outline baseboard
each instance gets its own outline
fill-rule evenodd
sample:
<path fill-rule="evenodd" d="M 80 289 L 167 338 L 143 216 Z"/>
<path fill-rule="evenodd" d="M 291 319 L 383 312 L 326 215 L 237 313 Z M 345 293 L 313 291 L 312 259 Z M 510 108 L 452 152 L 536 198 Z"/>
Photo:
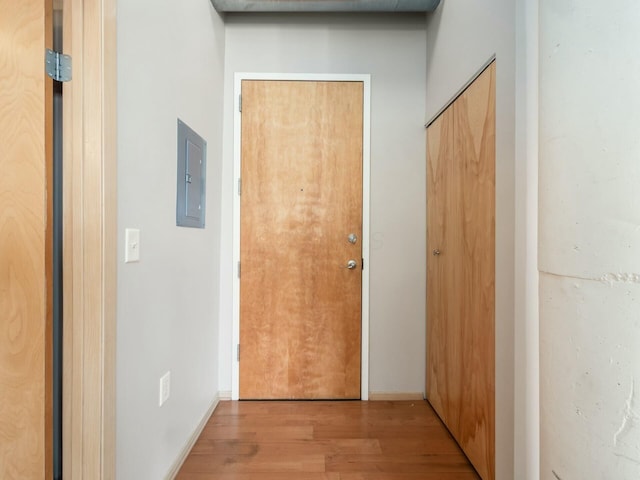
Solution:
<path fill-rule="evenodd" d="M 220 401 L 226 401 L 231 400 L 232 396 L 232 395 L 231 391 L 221 391 L 218 393 L 218 397 Z"/>
<path fill-rule="evenodd" d="M 165 477 L 165 480 L 174 480 L 183 464 L 187 458 L 192 449 L 207 423 L 214 412 L 221 398 L 219 393 L 214 399 L 194 431 L 187 441 L 180 454 Z"/>
<path fill-rule="evenodd" d="M 369 392 L 369 401 L 409 401 L 424 400 L 424 394 L 421 392 Z"/>

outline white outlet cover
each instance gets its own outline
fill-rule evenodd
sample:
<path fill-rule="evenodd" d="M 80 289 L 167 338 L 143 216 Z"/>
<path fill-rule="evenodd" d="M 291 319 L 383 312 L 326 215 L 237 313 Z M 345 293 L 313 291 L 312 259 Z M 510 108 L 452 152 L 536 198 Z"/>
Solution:
<path fill-rule="evenodd" d="M 160 379 L 159 386 L 159 406 L 161 407 L 168 399 L 170 395 L 170 371 L 166 372 Z"/>
<path fill-rule="evenodd" d="M 125 231 L 125 263 L 139 262 L 140 258 L 140 230 L 138 229 L 127 228 Z"/>

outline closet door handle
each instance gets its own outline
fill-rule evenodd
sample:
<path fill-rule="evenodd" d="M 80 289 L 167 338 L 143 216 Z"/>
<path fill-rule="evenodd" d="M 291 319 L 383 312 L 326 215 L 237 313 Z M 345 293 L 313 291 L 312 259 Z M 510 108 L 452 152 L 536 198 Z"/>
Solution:
<path fill-rule="evenodd" d="M 432 252 L 433 255 L 436 256 L 440 255 L 440 253 L 441 253 L 439 249 L 434 249 Z"/>

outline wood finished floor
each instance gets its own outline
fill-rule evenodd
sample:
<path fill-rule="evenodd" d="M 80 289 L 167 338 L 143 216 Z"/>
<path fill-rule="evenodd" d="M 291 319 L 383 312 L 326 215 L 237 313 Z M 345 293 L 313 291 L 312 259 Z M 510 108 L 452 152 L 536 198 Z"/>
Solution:
<path fill-rule="evenodd" d="M 479 478 L 457 445 L 427 402 L 414 401 L 342 402 L 239 402 L 224 401 L 219 404 L 177 476 L 178 480 L 448 480 L 478 480 Z"/>

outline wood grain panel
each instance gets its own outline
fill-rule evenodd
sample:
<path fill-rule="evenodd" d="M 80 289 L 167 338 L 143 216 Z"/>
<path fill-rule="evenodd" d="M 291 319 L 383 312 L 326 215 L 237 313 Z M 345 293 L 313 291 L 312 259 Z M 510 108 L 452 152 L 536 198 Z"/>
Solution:
<path fill-rule="evenodd" d="M 488 67 L 428 129 L 428 246 L 429 252 L 427 299 L 427 397 L 450 430 L 480 475 L 485 480 L 493 479 L 495 475 L 495 341 L 494 327 L 495 307 L 495 62 Z M 431 251 L 437 248 L 442 252 L 437 256 L 431 255 Z"/>
<path fill-rule="evenodd" d="M 0 406 L 0 479 L 35 479 L 50 478 L 52 474 L 51 360 L 52 290 L 51 200 L 52 150 L 52 86 L 44 71 L 44 52 L 52 40 L 52 3 L 42 0 L 9 1 L 1 0 L 0 5 L 0 112 Z"/>
<path fill-rule="evenodd" d="M 465 366 L 462 377 L 464 407 L 460 411 L 460 428 L 457 438 L 466 454 L 484 479 L 493 479 L 495 475 L 494 461 L 495 439 L 495 342 L 494 327 L 495 305 L 495 62 L 461 95 L 454 105 L 455 129 L 455 156 L 461 164 L 463 228 L 461 238 L 464 244 L 458 262 L 463 274 L 458 301 L 462 308 L 460 333 L 462 340 L 461 364 Z"/>
<path fill-rule="evenodd" d="M 461 248 L 461 201 L 457 193 L 460 189 L 459 167 L 454 158 L 454 117 L 452 109 L 447 109 L 427 130 L 428 151 L 427 196 L 427 215 L 428 219 L 427 238 L 427 384 L 427 398 L 452 432 L 458 431 L 461 394 L 461 363 L 452 359 L 461 353 L 461 339 L 456 333 L 460 328 L 460 304 L 452 301 L 446 292 L 455 292 L 460 282 L 460 271 L 456 269 L 458 255 Z"/>
<path fill-rule="evenodd" d="M 240 320 L 240 398 L 360 398 L 361 327 L 362 150 L 363 108 L 363 83 L 356 82 L 242 81 L 242 161 Z M 345 268 L 348 259 L 356 259 L 359 267 L 352 271 Z M 349 233 L 355 233 L 359 240 L 355 245 L 346 241 Z"/>

